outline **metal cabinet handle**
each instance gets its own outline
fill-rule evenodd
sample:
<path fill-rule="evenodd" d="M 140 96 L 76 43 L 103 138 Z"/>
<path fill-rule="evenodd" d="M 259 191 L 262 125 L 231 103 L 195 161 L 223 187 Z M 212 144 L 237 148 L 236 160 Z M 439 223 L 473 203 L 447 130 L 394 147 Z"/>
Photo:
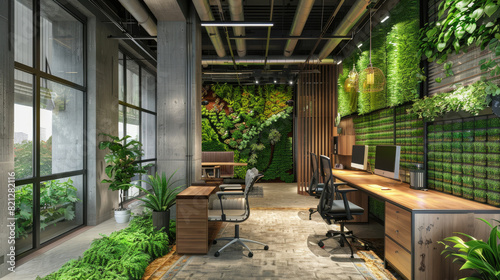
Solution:
<path fill-rule="evenodd" d="M 394 231 L 397 233 L 399 233 L 399 230 Z"/>

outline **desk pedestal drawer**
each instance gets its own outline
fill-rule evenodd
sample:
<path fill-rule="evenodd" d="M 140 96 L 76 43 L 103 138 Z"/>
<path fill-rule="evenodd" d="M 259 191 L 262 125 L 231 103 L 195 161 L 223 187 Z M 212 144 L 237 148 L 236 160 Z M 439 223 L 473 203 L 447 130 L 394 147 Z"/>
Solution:
<path fill-rule="evenodd" d="M 411 251 L 411 225 L 412 227 L 411 218 L 411 213 L 401 208 L 390 203 L 386 203 L 386 209 L 385 216 L 386 214 L 385 229 L 385 233 L 392 238 L 398 243 L 403 246 L 408 250 Z"/>
<path fill-rule="evenodd" d="M 406 277 L 404 278 L 411 279 L 411 255 L 404 248 L 400 246 L 389 238 L 387 236 L 385 239 L 385 259 L 390 262 L 390 264 Z"/>

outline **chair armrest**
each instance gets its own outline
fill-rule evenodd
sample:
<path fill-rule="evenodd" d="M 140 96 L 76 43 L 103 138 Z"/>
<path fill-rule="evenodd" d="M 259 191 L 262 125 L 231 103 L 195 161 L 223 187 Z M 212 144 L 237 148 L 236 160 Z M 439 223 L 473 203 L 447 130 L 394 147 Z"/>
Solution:
<path fill-rule="evenodd" d="M 357 189 L 353 188 L 338 188 L 337 191 L 341 193 L 347 193 L 355 191 L 357 191 Z"/>
<path fill-rule="evenodd" d="M 224 221 L 226 220 L 226 216 L 224 213 L 223 201 L 222 198 L 226 196 L 238 196 L 240 197 L 245 195 L 240 191 L 218 191 L 220 192 L 216 192 L 217 197 L 219 198 L 221 210 L 221 220 Z"/>
<path fill-rule="evenodd" d="M 243 191 L 243 186 L 242 188 L 241 184 L 222 184 L 224 185 L 219 185 L 219 189 L 222 191 L 229 190 L 238 190 Z"/>

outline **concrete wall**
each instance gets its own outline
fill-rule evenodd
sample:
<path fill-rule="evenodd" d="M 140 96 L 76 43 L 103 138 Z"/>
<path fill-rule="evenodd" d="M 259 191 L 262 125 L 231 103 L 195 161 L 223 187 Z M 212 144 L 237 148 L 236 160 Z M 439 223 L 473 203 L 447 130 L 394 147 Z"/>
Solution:
<path fill-rule="evenodd" d="M 8 226 L 8 198 L 9 172 L 14 172 L 14 157 L 13 152 L 14 130 L 14 92 L 14 62 L 12 41 L 9 37 L 12 33 L 13 26 L 9 24 L 9 14 L 12 15 L 11 1 L 0 1 L 0 277 L 6 275 L 10 266 L 7 262 L 9 258 L 8 254 L 11 244 L 8 244 L 10 230 Z"/>
<path fill-rule="evenodd" d="M 112 32 L 102 23 L 94 17 L 88 17 L 87 33 L 88 57 L 87 61 L 88 75 L 87 112 L 87 165 L 88 169 L 87 176 L 87 225 L 95 225 L 113 217 L 113 209 L 118 207 L 118 193 L 108 189 L 108 184 L 100 183 L 102 179 L 107 178 L 104 171 L 106 164 L 104 160 L 105 151 L 99 150 L 98 144 L 107 138 L 98 134 L 102 133 L 118 135 L 118 41 L 106 38 Z"/>

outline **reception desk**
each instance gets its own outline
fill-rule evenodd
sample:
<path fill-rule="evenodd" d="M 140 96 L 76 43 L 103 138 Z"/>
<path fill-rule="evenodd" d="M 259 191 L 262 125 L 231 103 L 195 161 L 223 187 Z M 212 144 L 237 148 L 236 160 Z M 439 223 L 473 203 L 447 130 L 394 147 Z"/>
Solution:
<path fill-rule="evenodd" d="M 493 219 L 500 220 L 500 208 L 476 202 L 448 194 L 431 190 L 425 191 L 410 189 L 409 184 L 375 175 L 366 172 L 334 169 L 332 173 L 334 177 L 367 194 L 385 202 L 385 262 L 396 270 L 407 279 L 434 279 L 438 280 L 451 279 L 457 279 L 470 275 L 471 271 L 459 271 L 460 265 L 452 263 L 453 258 L 445 258 L 441 253 L 445 247 L 437 242 L 449 236 L 456 235 L 455 232 L 462 232 L 483 240 L 487 240 L 491 229 L 483 222 L 476 218 L 484 218 L 493 224 L 497 223 Z"/>

